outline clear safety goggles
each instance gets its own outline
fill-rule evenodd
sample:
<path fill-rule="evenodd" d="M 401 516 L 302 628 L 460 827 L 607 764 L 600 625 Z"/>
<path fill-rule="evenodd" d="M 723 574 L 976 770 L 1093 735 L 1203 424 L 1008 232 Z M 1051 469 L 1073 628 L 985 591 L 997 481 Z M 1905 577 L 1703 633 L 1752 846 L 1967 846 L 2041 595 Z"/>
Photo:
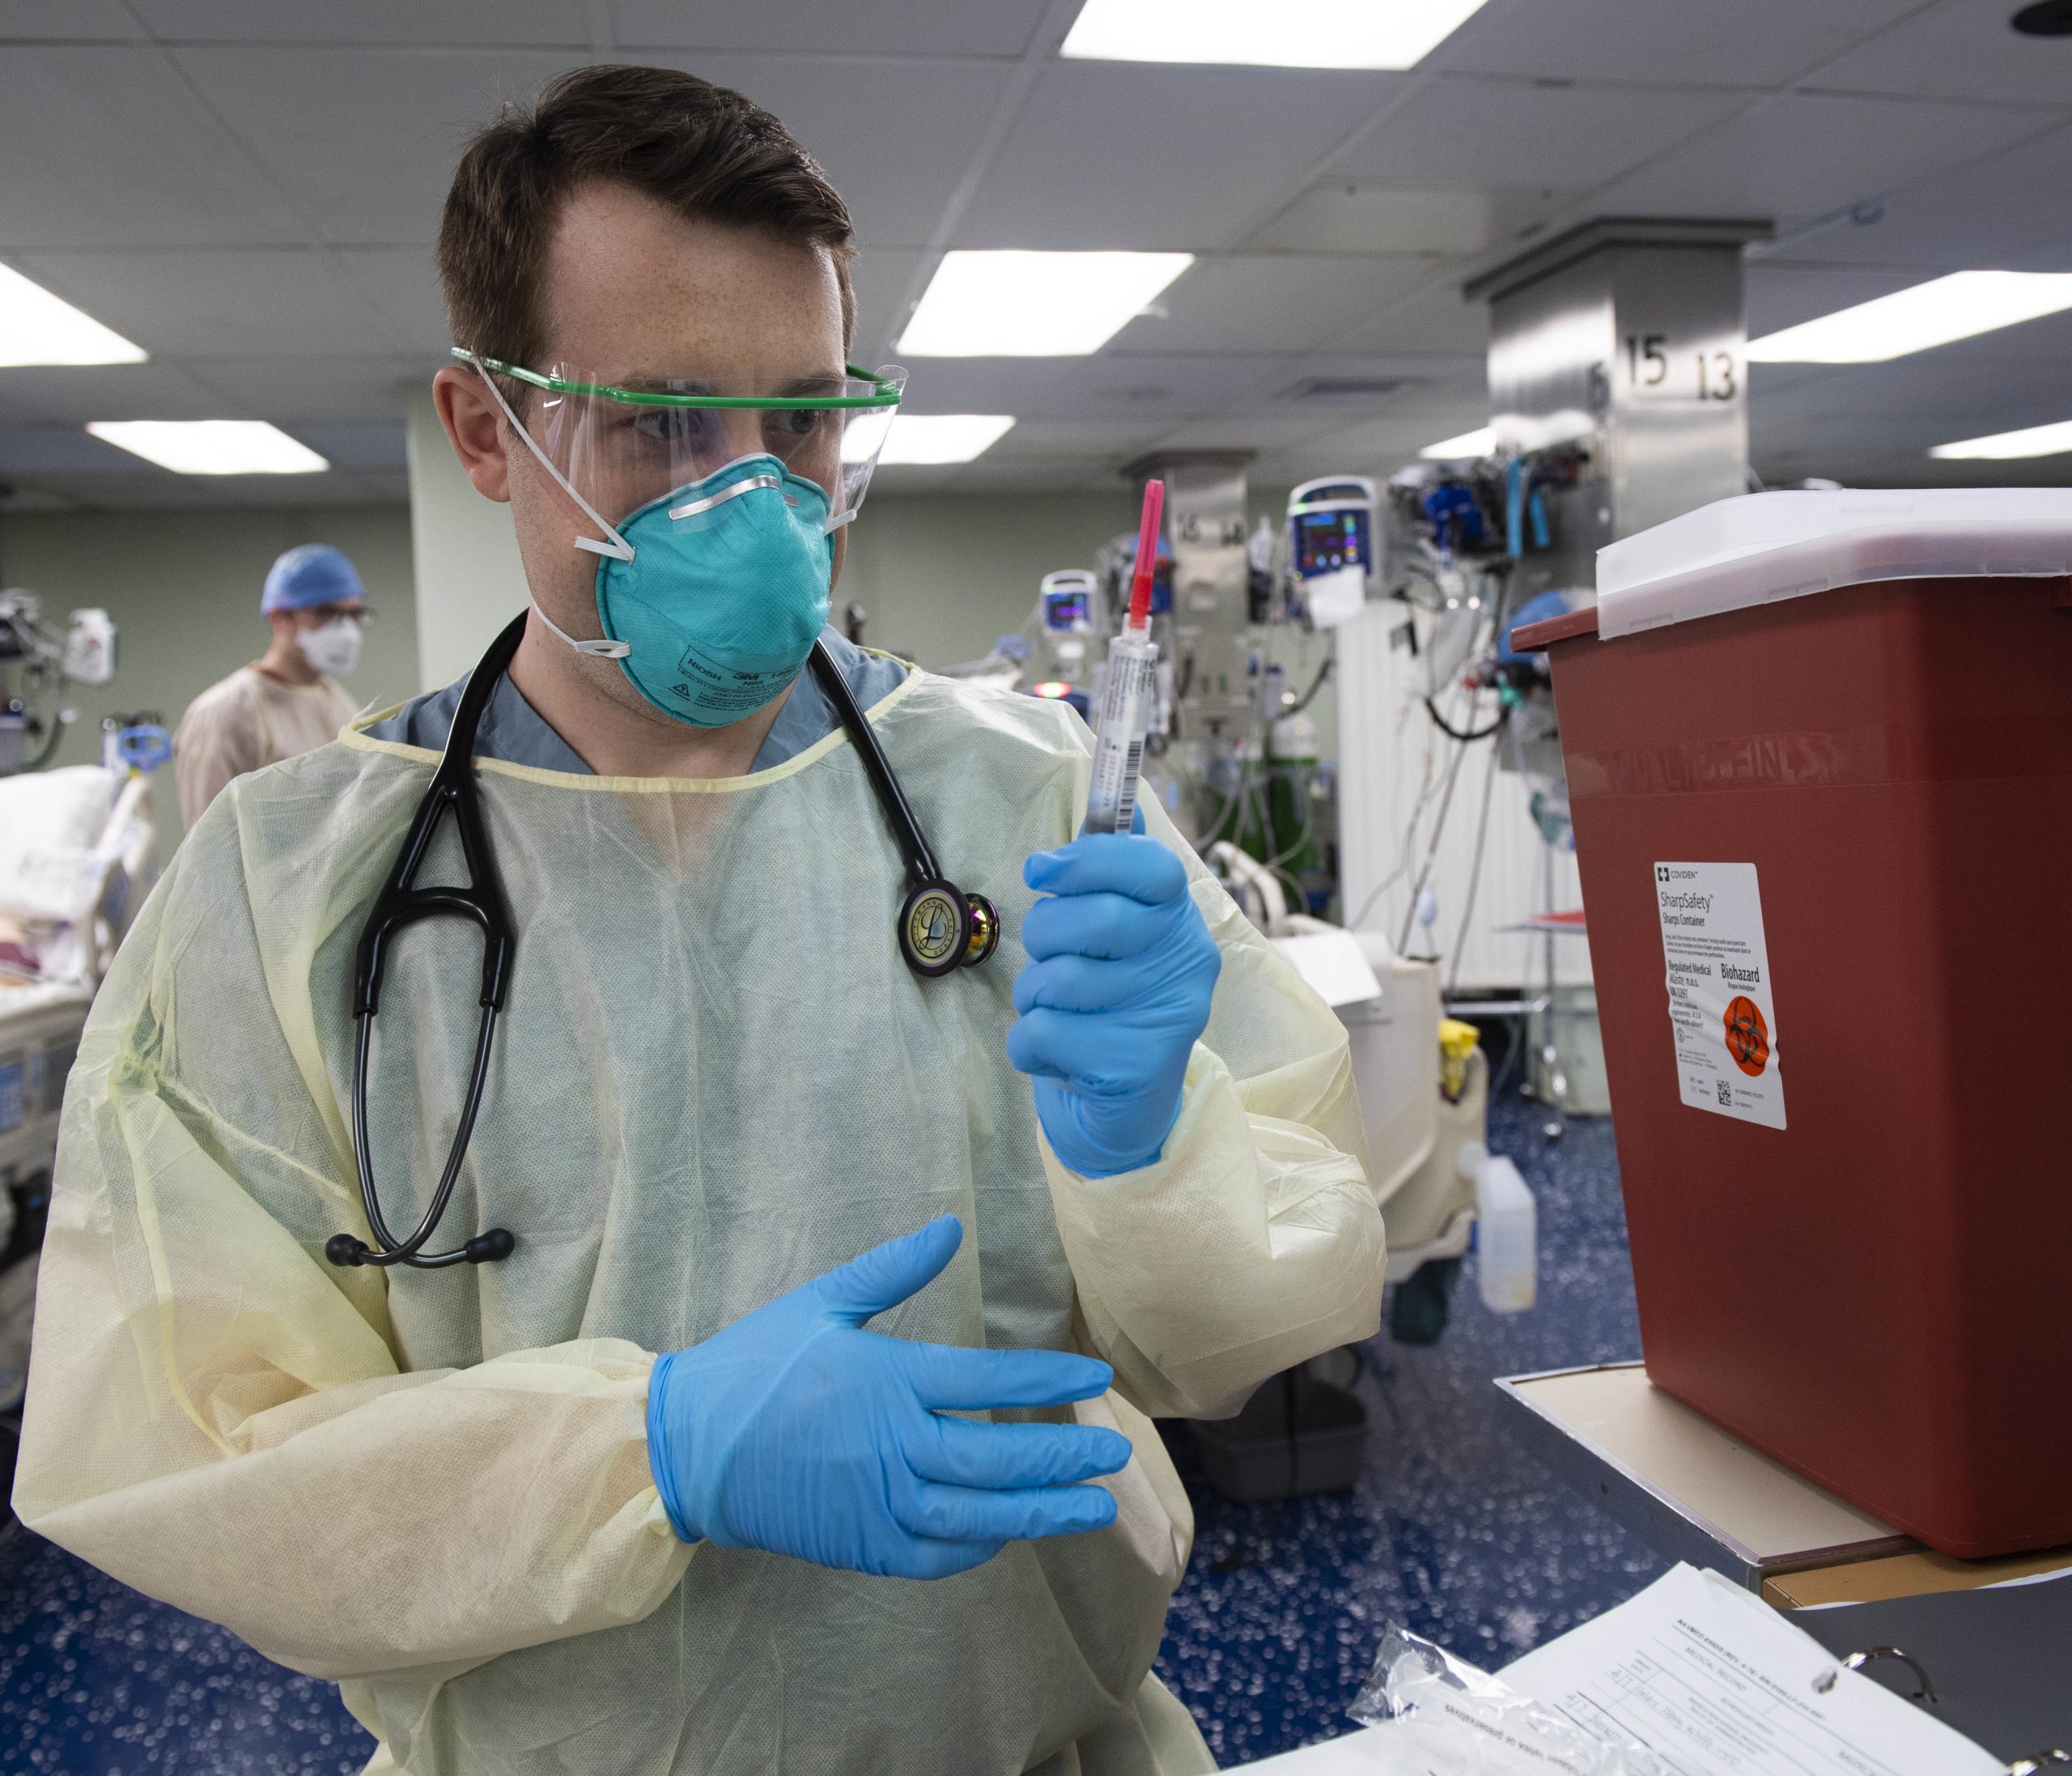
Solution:
<path fill-rule="evenodd" d="M 456 348 L 452 355 L 478 370 L 509 419 L 550 472 L 611 541 L 578 545 L 609 554 L 625 550 L 616 525 L 641 508 L 750 456 L 775 456 L 791 474 L 818 485 L 828 496 L 830 532 L 856 516 L 902 395 L 906 372 L 888 367 L 873 375 L 847 365 L 843 376 L 801 381 L 775 392 L 690 379 L 614 384 L 560 364 L 543 373 Z"/>

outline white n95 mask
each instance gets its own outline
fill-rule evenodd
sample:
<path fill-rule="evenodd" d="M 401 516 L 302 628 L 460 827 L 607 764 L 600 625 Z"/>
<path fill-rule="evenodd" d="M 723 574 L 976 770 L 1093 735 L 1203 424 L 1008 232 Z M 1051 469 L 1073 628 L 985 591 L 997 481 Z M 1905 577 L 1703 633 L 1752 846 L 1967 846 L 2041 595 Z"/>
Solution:
<path fill-rule="evenodd" d="M 315 627 L 298 631 L 297 643 L 310 665 L 319 672 L 334 676 L 349 675 L 356 667 L 360 658 L 363 631 L 359 618 L 342 614 Z"/>

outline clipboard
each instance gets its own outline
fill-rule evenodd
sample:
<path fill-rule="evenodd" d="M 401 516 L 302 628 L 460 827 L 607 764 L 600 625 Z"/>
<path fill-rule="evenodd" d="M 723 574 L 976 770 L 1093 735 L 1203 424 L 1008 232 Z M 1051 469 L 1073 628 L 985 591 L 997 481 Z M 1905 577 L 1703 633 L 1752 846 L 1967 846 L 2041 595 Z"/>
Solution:
<path fill-rule="evenodd" d="M 1885 1684 L 2018 1770 L 2072 1766 L 2072 1572 L 1981 1589 L 1801 1609 L 1790 1616 L 1794 1625 L 1873 1679 Z"/>

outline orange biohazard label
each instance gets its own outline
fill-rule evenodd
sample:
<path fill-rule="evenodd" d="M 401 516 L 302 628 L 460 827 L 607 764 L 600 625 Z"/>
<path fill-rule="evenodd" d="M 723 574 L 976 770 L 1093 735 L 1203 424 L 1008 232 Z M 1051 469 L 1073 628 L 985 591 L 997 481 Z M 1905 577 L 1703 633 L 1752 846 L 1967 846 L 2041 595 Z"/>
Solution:
<path fill-rule="evenodd" d="M 1783 1046 L 1777 993 L 1765 937 L 1757 868 L 1754 862 L 1655 862 L 1651 866 L 1661 929 L 1669 1022 L 1676 1062 L 1679 1101 L 1689 1108 L 1781 1131 L 1785 1129 Z"/>
<path fill-rule="evenodd" d="M 1767 1065 L 1771 1054 L 1768 1029 L 1760 1007 L 1749 997 L 1739 995 L 1730 1002 L 1724 1016 L 1725 1039 L 1729 1054 L 1743 1073 L 1751 1077 L 1760 1077 Z"/>

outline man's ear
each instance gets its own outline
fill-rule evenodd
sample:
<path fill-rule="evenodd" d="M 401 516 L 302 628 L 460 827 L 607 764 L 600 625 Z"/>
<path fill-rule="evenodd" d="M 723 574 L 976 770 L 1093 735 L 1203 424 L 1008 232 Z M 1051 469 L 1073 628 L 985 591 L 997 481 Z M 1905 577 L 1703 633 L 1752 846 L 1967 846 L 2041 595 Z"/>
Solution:
<path fill-rule="evenodd" d="M 437 372 L 433 380 L 434 403 L 456 456 L 478 492 L 493 500 L 507 503 L 511 497 L 509 467 L 502 411 L 478 370 L 449 365 Z"/>

